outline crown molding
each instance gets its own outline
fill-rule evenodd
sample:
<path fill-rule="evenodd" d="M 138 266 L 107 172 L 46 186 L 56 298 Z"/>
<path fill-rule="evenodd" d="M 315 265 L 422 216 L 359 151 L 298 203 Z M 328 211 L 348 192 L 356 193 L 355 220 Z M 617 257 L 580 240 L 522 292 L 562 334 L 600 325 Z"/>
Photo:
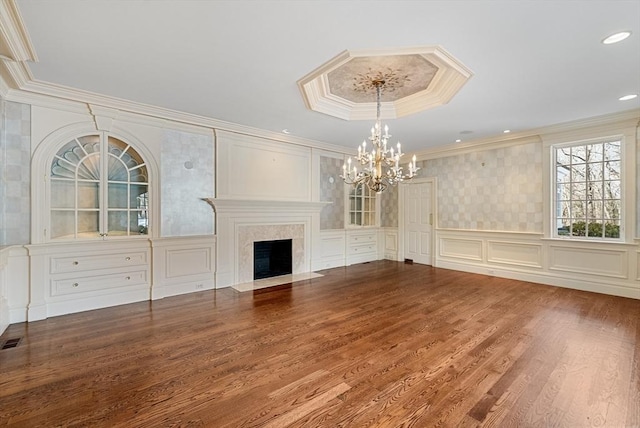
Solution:
<path fill-rule="evenodd" d="M 118 110 L 120 114 L 119 119 L 127 117 L 137 123 L 141 122 L 169 128 L 167 121 L 202 127 L 227 131 L 302 146 L 344 153 L 349 153 L 348 148 L 314 140 L 302 138 L 206 117 L 108 96 L 87 91 L 32 79 L 21 87 L 22 94 L 15 95 L 14 99 L 40 105 L 44 103 L 51 107 L 56 107 L 66 106 L 71 107 L 74 111 L 78 111 L 78 103 L 84 104 L 83 110 L 86 114 L 89 105 Z M 57 100 L 64 101 L 59 105 Z"/>
<path fill-rule="evenodd" d="M 2 0 L 0 3 L 0 37 L 8 49 L 11 56 L 10 60 L 16 62 L 33 61 L 37 63 L 38 59 L 29 35 L 18 8 L 14 0 Z"/>
<path fill-rule="evenodd" d="M 564 133 L 568 134 L 595 128 L 614 127 L 618 129 L 630 127 L 637 127 L 640 120 L 640 108 L 626 111 L 561 123 L 531 130 L 480 139 L 444 146 L 435 147 L 430 149 L 415 152 L 417 160 L 426 160 L 458 155 L 483 150 L 489 150 L 530 143 L 542 143 L 544 139 L 552 135 L 556 136 Z"/>
<path fill-rule="evenodd" d="M 531 143 L 541 143 L 540 135 L 534 134 L 523 133 L 518 135 L 512 135 L 508 138 L 502 138 L 496 137 L 454 144 L 449 146 L 440 146 L 414 153 L 418 161 L 434 159 L 452 156 L 485 150 L 489 150 Z"/>

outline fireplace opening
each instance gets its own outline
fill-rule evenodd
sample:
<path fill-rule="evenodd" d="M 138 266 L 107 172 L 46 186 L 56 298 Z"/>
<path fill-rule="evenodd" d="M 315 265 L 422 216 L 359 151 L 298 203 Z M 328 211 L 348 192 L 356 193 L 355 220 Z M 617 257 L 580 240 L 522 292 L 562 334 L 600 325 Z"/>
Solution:
<path fill-rule="evenodd" d="M 254 242 L 254 280 L 268 278 L 292 273 L 292 239 L 280 240 Z"/>

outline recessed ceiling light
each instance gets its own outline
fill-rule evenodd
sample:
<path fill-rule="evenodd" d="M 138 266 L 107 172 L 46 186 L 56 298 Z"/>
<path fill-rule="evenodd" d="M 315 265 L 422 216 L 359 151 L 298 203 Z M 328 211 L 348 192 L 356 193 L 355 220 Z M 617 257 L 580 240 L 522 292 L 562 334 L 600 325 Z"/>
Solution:
<path fill-rule="evenodd" d="M 288 129 L 284 129 L 281 131 L 285 134 L 290 134 L 290 131 Z"/>
<path fill-rule="evenodd" d="M 461 142 L 461 139 L 456 139 L 455 142 L 457 143 Z"/>
<path fill-rule="evenodd" d="M 512 132 L 508 129 L 507 129 L 502 132 L 506 134 Z"/>
<path fill-rule="evenodd" d="M 611 35 L 602 40 L 603 45 L 604 44 L 613 44 L 621 41 L 627 38 L 631 35 L 631 31 L 623 31 Z"/>
<path fill-rule="evenodd" d="M 628 94 L 630 95 L 626 95 L 619 98 L 620 101 L 625 101 L 629 100 L 634 99 L 639 96 L 636 94 Z"/>

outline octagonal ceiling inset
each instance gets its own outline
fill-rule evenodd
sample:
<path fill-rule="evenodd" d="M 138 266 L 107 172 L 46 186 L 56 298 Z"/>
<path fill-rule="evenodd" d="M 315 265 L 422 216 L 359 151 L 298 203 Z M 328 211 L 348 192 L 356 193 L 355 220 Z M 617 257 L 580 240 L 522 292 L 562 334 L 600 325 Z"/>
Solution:
<path fill-rule="evenodd" d="M 347 120 L 372 120 L 376 114 L 376 89 L 370 82 L 383 79 L 385 83 L 381 98 L 381 117 L 387 119 L 405 116 L 444 104 L 450 101 L 473 74 L 469 69 L 440 46 L 424 46 L 412 48 L 369 51 L 345 51 L 307 75 L 297 82 L 306 105 L 309 109 Z"/>

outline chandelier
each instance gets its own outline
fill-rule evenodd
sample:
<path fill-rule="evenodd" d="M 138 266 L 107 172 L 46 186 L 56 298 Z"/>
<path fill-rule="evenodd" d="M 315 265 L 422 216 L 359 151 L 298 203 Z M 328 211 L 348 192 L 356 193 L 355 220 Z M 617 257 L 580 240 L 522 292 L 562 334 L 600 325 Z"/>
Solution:
<path fill-rule="evenodd" d="M 413 178 L 420 168 L 416 167 L 416 155 L 408 165 L 408 173 L 405 174 L 400 164 L 400 159 L 403 155 L 400 142 L 397 143 L 397 151 L 392 147 L 388 147 L 388 141 L 390 137 L 389 128 L 385 124 L 383 132 L 380 117 L 382 91 L 387 83 L 385 77 L 379 74 L 378 76 L 360 84 L 361 87 L 374 88 L 376 92 L 376 121 L 371 130 L 370 142 L 372 146 L 371 151 L 367 151 L 366 139 L 358 148 L 358 155 L 353 163 L 350 156 L 343 166 L 343 173 L 340 177 L 347 183 L 356 187 L 365 183 L 370 190 L 379 193 L 383 191 L 390 185 L 395 185 L 400 182 Z M 360 171 L 354 163 L 359 163 L 362 167 Z"/>

